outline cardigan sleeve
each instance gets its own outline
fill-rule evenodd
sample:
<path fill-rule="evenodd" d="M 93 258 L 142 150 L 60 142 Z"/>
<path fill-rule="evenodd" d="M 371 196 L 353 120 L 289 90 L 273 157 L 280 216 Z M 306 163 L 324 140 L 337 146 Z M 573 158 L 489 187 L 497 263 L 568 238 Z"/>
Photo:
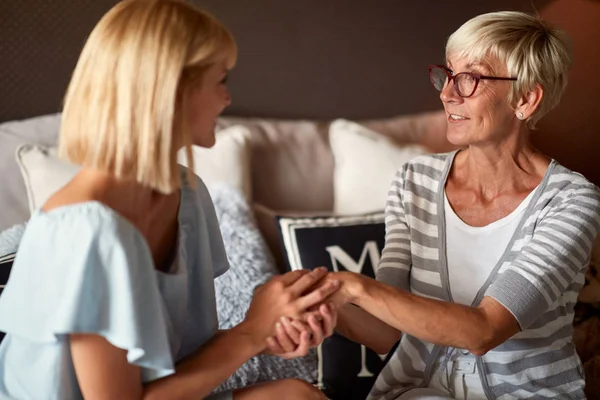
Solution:
<path fill-rule="evenodd" d="M 407 222 L 406 215 L 402 199 L 402 190 L 404 183 L 404 178 L 408 164 L 406 164 L 398 170 L 393 179 L 389 190 L 385 212 L 385 219 L 386 231 L 385 244 L 380 261 L 376 270 L 376 278 L 377 280 L 403 290 L 410 291 L 410 285 L 409 279 L 412 262 L 410 236 L 410 231 Z"/>
<path fill-rule="evenodd" d="M 515 316 L 522 330 L 526 329 L 568 290 L 578 290 L 583 283 L 585 271 L 589 263 L 593 243 L 600 230 L 600 191 L 594 185 L 586 185 L 574 190 L 563 200 L 556 203 L 537 224 L 530 239 L 521 250 L 519 255 L 511 262 L 501 268 L 498 277 L 487 290 L 486 295 L 497 300 Z"/>

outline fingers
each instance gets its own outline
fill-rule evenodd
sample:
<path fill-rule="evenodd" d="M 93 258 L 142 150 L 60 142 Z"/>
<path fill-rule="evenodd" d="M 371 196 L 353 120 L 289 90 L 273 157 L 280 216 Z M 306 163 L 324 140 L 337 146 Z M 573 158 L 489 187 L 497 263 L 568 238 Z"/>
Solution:
<path fill-rule="evenodd" d="M 275 336 L 284 353 L 290 353 L 296 350 L 297 345 L 300 341 L 301 332 L 296 331 L 296 329 L 290 325 L 290 326 L 287 330 L 281 322 L 276 323 L 276 332 Z M 295 342 L 292 338 L 292 336 L 295 336 L 297 340 Z M 291 331 L 292 333 L 288 335 L 287 331 Z"/>
<path fill-rule="evenodd" d="M 303 331 L 308 331 L 308 329 L 303 325 L 296 324 L 292 324 L 289 318 L 285 317 L 280 318 L 283 329 L 284 327 L 283 333 L 287 335 L 296 346 L 300 341 L 300 336 Z"/>
<path fill-rule="evenodd" d="M 309 316 L 307 321 L 312 333 L 312 337 L 311 346 L 318 346 L 324 340 L 324 335 L 323 328 L 321 324 L 314 315 Z"/>
<path fill-rule="evenodd" d="M 283 354 L 282 357 L 286 359 L 291 359 L 295 358 L 302 357 L 308 354 L 310 347 L 310 334 L 305 331 L 300 334 L 300 341 L 297 348 L 294 351 Z"/>
<path fill-rule="evenodd" d="M 300 296 L 304 292 L 313 286 L 323 278 L 327 275 L 327 268 L 323 267 L 319 267 L 302 276 L 290 285 L 290 290 L 293 296 Z"/>
<path fill-rule="evenodd" d="M 299 310 L 307 310 L 312 306 L 324 301 L 328 297 L 339 289 L 341 284 L 339 280 L 334 280 L 326 283 L 322 286 L 316 289 L 302 297 L 297 300 L 297 306 Z M 299 281 L 304 278 L 303 276 Z"/>
<path fill-rule="evenodd" d="M 324 339 L 332 335 L 337 324 L 337 308 L 331 303 L 321 305 L 320 310 L 319 308 L 321 314 L 323 318 L 323 323 Z"/>
<path fill-rule="evenodd" d="M 282 281 L 285 285 L 285 286 L 289 286 L 295 282 L 301 277 L 310 273 L 311 271 L 302 269 L 304 270 L 297 270 L 289 272 L 286 273 L 274 279 L 278 279 Z"/>
<path fill-rule="evenodd" d="M 267 341 L 267 346 L 268 352 L 272 355 L 280 355 L 285 353 L 284 349 L 280 346 L 277 340 L 273 337 L 268 337 L 266 343 Z"/>

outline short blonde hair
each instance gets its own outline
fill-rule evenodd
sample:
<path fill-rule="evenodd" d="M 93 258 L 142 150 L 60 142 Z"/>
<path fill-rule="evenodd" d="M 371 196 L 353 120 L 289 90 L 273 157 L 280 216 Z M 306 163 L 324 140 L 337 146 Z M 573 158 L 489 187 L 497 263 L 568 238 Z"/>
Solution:
<path fill-rule="evenodd" d="M 526 121 L 527 125 L 533 129 L 538 120 L 558 104 L 566 86 L 568 72 L 572 63 L 571 44 L 566 34 L 561 30 L 550 27 L 538 18 L 522 12 L 506 11 L 489 13 L 477 16 L 468 21 L 449 37 L 446 47 L 446 57 L 455 56 L 461 58 L 466 57 L 470 63 L 484 63 L 492 68 L 493 60 L 506 65 L 508 76 L 517 78 L 508 99 L 509 104 L 514 107 L 519 98 L 539 85 L 543 88 L 543 97 L 536 111 Z"/>
<path fill-rule="evenodd" d="M 170 193 L 181 186 L 181 176 L 177 164 L 176 145 L 184 145 L 191 163 L 191 136 L 183 115 L 187 90 L 201 78 L 205 70 L 215 63 L 224 61 L 229 69 L 236 62 L 237 48 L 233 35 L 218 21 L 207 13 L 178 0 L 124 0 L 112 8 L 99 22 L 90 35 L 81 53 L 66 94 L 61 127 L 59 152 L 61 157 L 73 163 L 109 172 L 122 179 L 133 179 L 162 193 Z"/>

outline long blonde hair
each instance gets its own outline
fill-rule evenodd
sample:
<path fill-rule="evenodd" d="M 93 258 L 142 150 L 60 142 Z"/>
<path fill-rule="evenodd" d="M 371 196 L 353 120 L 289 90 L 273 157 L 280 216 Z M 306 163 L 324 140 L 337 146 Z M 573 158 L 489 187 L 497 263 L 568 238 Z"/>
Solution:
<path fill-rule="evenodd" d="M 237 55 L 237 46 L 230 31 L 211 15 L 178 0 L 124 0 L 112 8 L 99 22 L 90 35 L 81 53 L 66 94 L 61 127 L 59 153 L 61 157 L 73 163 L 109 172 L 120 178 L 134 180 L 163 193 L 171 193 L 182 185 L 177 163 L 175 144 L 185 144 L 189 162 L 194 163 L 191 154 L 191 135 L 182 116 L 186 92 L 202 75 L 205 70 L 216 62 L 225 61 L 229 69 L 234 65 Z"/>

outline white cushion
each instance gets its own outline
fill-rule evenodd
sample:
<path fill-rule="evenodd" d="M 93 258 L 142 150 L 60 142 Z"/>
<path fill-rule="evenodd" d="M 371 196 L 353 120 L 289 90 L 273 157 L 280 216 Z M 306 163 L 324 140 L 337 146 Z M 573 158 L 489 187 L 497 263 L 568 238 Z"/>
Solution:
<path fill-rule="evenodd" d="M 335 162 L 334 181 L 334 213 L 345 215 L 367 213 L 384 209 L 389 188 L 394 174 L 404 163 L 417 156 L 427 152 L 423 146 L 415 145 L 399 145 L 389 138 L 351 121 L 339 119 L 330 124 L 330 142 Z"/>
<path fill-rule="evenodd" d="M 219 182 L 223 182 L 238 189 L 250 199 L 250 150 L 247 139 L 248 130 L 240 126 L 233 126 L 218 133 L 215 146 L 211 149 L 206 149 L 193 146 L 194 172 L 208 184 Z M 25 182 L 30 212 L 34 211 L 42 206 L 50 196 L 66 184 L 78 171 L 81 167 L 64 162 L 57 157 L 57 147 L 34 144 L 23 144 L 16 149 L 17 162 L 21 170 Z M 185 164 L 185 155 L 182 150 L 178 156 L 180 163 Z"/>
<path fill-rule="evenodd" d="M 219 131 L 216 135 L 216 143 L 214 147 L 209 149 L 196 146 L 192 146 L 192 154 L 194 161 L 194 173 L 202 178 L 207 185 L 219 182 L 225 183 L 241 191 L 248 201 L 252 201 L 251 168 L 250 130 L 246 127 L 239 125 L 234 125 Z M 183 150 L 178 153 L 178 162 L 182 165 L 187 166 L 187 159 Z"/>

